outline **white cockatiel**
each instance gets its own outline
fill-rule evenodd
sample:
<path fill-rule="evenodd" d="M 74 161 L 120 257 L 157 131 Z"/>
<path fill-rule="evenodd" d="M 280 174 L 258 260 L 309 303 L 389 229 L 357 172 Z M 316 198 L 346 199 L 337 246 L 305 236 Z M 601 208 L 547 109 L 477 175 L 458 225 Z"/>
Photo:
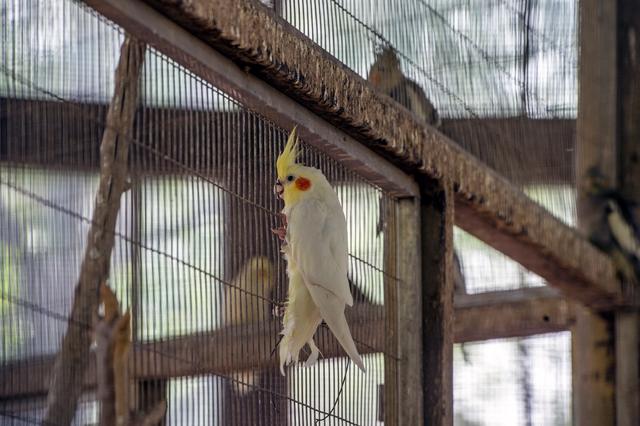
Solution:
<path fill-rule="evenodd" d="M 347 323 L 344 311 L 346 305 L 352 306 L 353 302 L 348 280 L 347 226 L 345 216 L 336 193 L 320 170 L 296 163 L 298 146 L 295 127 L 289 137 L 286 147 L 277 159 L 277 179 L 275 190 L 278 196 L 283 199 L 285 205 L 282 212 L 286 218 L 286 227 L 274 230 L 284 241 L 282 250 L 287 261 L 287 271 L 289 279 L 288 298 L 284 314 L 282 336 L 279 346 L 280 369 L 283 375 L 285 365 L 298 360 L 299 352 L 307 343 L 312 351 L 304 365 L 310 365 L 316 362 L 320 353 L 312 337 L 323 319 L 353 362 L 364 372 L 364 364 L 358 352 Z"/>

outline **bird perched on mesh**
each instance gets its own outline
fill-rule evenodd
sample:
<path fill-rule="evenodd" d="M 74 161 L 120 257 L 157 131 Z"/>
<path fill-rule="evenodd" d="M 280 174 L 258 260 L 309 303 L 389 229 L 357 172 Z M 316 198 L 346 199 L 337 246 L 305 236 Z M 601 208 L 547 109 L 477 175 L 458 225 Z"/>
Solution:
<path fill-rule="evenodd" d="M 271 292 L 275 289 L 277 281 L 273 263 L 268 258 L 261 256 L 251 258 L 245 263 L 226 289 L 224 316 L 226 326 L 261 322 L 269 319 L 271 315 L 271 303 L 269 299 Z M 232 387 L 235 393 L 241 396 L 245 395 L 252 391 L 259 383 L 260 371 L 246 370 L 231 374 L 234 380 Z"/>
<path fill-rule="evenodd" d="M 386 46 L 377 54 L 376 59 L 369 72 L 368 79 L 377 90 L 391 97 L 412 112 L 426 123 L 436 127 L 442 124 L 438 113 L 433 104 L 426 95 L 423 89 L 414 81 L 406 77 L 402 72 L 399 59 L 394 51 L 390 46 Z M 458 254 L 454 251 L 454 286 L 457 294 L 466 294 L 466 286 Z M 385 200 L 383 196 L 380 202 L 380 219 L 376 229 L 378 235 L 382 232 L 384 225 Z"/>
<path fill-rule="evenodd" d="M 624 282 L 635 286 L 640 283 L 640 230 L 637 219 L 637 203 L 624 197 L 617 191 L 607 186 L 602 175 L 597 168 L 591 168 L 587 173 L 587 192 L 593 200 L 601 204 L 603 213 L 601 218 L 602 224 L 599 229 L 594 230 L 590 238 L 593 243 L 611 256 L 620 277 Z"/>
<path fill-rule="evenodd" d="M 376 56 L 376 60 L 369 70 L 368 81 L 373 85 L 375 89 L 389 96 L 422 119 L 428 124 L 438 128 L 442 124 L 438 113 L 436 109 L 421 87 L 414 81 L 408 78 L 403 74 L 398 56 L 390 46 L 385 46 Z"/>
<path fill-rule="evenodd" d="M 283 318 L 282 338 L 279 345 L 280 373 L 284 374 L 284 366 L 298 361 L 300 351 L 306 343 L 311 351 L 305 365 L 311 365 L 317 361 L 320 353 L 312 338 L 323 319 L 352 361 L 364 372 L 364 365 L 351 334 L 344 312 L 346 305 L 353 306 L 353 301 L 348 279 L 347 223 L 337 195 L 322 172 L 315 168 L 305 166 L 296 162 L 299 150 L 295 127 L 290 135 L 285 148 L 276 161 L 277 179 L 274 189 L 280 199 L 284 200 L 283 214 L 286 218 L 286 227 L 274 230 L 283 240 L 282 250 L 287 263 L 287 271 L 289 280 L 287 301 Z"/>
<path fill-rule="evenodd" d="M 377 91 L 387 95 L 402 105 L 426 123 L 435 127 L 440 127 L 441 122 L 439 115 L 433 104 L 429 99 L 422 88 L 414 81 L 408 78 L 403 74 L 398 57 L 391 46 L 386 46 L 377 53 L 375 62 L 371 67 L 368 74 L 368 80 Z M 384 213 L 388 202 L 384 196 L 380 198 L 379 207 L 379 220 L 377 224 L 376 231 L 378 235 L 382 232 L 384 225 Z"/>

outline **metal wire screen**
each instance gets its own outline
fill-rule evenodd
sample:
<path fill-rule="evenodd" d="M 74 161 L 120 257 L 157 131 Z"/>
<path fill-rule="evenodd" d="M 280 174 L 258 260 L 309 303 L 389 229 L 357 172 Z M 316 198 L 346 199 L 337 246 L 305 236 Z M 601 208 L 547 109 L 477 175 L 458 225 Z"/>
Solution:
<path fill-rule="evenodd" d="M 277 0 L 271 2 L 275 12 L 369 82 L 380 92 L 392 98 L 421 120 L 439 128 L 446 135 L 507 178 L 570 227 L 576 225 L 575 186 L 575 119 L 577 115 L 577 0 L 505 1 L 411 0 L 399 2 L 390 0 Z M 456 346 L 454 365 L 454 408 L 456 425 L 563 425 L 571 423 L 570 334 L 563 334 L 516 340 L 466 343 Z M 544 286 L 544 280 L 468 233 L 455 228 L 454 243 L 464 277 L 463 285 L 456 284 L 456 292 L 472 294 Z"/>
<path fill-rule="evenodd" d="M 571 337 L 569 331 L 524 338 L 503 339 L 469 343 L 464 344 L 464 354 L 459 344 L 454 352 L 454 404 L 456 408 L 454 424 L 462 426 L 481 425 L 549 425 L 559 426 L 572 424 L 571 405 Z"/>
<path fill-rule="evenodd" d="M 577 115 L 577 0 L 506 1 L 412 0 L 400 2 L 389 0 L 278 0 L 273 2 L 274 11 L 350 68 L 369 81 L 381 92 L 389 96 L 414 113 L 418 118 L 439 126 L 442 132 L 518 186 L 532 198 L 568 224 L 575 224 L 575 119 Z M 424 105 L 424 98 L 436 110 L 441 122 L 431 122 Z"/>
<path fill-rule="evenodd" d="M 281 205 L 272 193 L 275 160 L 288 134 L 156 51 L 147 48 L 141 78 L 140 99 L 130 140 L 128 189 L 121 199 L 108 281 L 123 309 L 132 309 L 133 358 L 131 372 L 133 386 L 132 405 L 142 409 L 162 400 L 167 402 L 166 424 L 308 424 L 329 414 L 328 424 L 372 424 L 382 419 L 382 387 L 385 365 L 397 360 L 392 348 L 385 347 L 385 292 L 395 288 L 398 279 L 386 272 L 384 232 L 378 233 L 379 199 L 392 206 L 395 200 L 351 170 L 312 147 L 303 144 L 302 162 L 322 169 L 337 190 L 348 220 L 350 269 L 354 307 L 346 311 L 351 330 L 367 368 L 366 376 L 351 367 L 339 395 L 347 364 L 339 344 L 323 326 L 315 338 L 325 358 L 312 368 L 291 367 L 284 378 L 277 371 L 277 356 L 272 354 L 281 325 L 275 314 L 286 298 L 286 278 L 278 240 L 269 229 L 277 225 Z M 100 141 L 105 130 L 105 114 L 115 86 L 114 73 L 124 36 L 120 29 L 77 2 L 66 0 L 21 2 L 1 0 L 0 11 L 0 424 L 26 424 L 40 421 L 45 413 L 47 387 L 55 356 L 67 326 L 80 264 L 85 253 L 99 177 Z M 76 413 L 75 424 L 97 423 L 95 361 L 91 361 L 85 382 L 85 394 Z M 79 324 L 89 334 L 93 324 Z"/>

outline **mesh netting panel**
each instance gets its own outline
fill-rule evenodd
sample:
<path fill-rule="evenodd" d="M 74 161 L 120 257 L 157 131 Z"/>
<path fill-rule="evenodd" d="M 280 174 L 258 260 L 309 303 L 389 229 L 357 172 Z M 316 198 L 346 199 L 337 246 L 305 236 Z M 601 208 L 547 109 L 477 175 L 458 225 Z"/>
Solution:
<path fill-rule="evenodd" d="M 462 346 L 456 345 L 454 353 L 454 398 L 455 424 L 460 426 L 483 425 L 534 425 L 563 426 L 572 424 L 571 405 L 571 334 L 566 332 L 523 338 L 505 339 L 467 343 Z"/>
<path fill-rule="evenodd" d="M 346 311 L 350 327 L 368 370 L 366 376 L 347 364 L 342 349 L 327 328 L 321 326 L 315 338 L 325 357 L 313 368 L 289 367 L 284 378 L 277 369 L 277 354 L 273 354 L 281 326 L 275 312 L 286 300 L 285 264 L 280 254 L 280 242 L 269 229 L 278 225 L 281 205 L 272 192 L 275 159 L 285 144 L 287 133 L 152 49 L 147 49 L 141 79 L 140 100 L 130 141 L 128 182 L 130 187 L 121 200 L 110 267 L 109 286 L 114 289 L 122 309 L 131 308 L 133 325 L 132 406 L 149 406 L 166 399 L 168 424 L 306 424 L 329 413 L 329 424 L 370 424 L 378 419 L 385 364 L 398 361 L 394 353 L 385 349 L 385 289 L 394 288 L 398 280 L 385 272 L 385 234 L 377 232 L 381 198 L 390 206 L 395 201 L 380 189 L 321 152 L 303 143 L 302 162 L 322 169 L 336 189 L 348 219 L 350 276 L 355 305 Z M 92 221 L 100 164 L 99 148 L 105 127 L 106 112 L 115 86 L 114 73 L 124 37 L 120 29 L 76 2 L 64 0 L 24 2 L 5 0 L 0 2 L 0 323 L 0 383 L 0 423 L 40 421 L 54 358 L 64 335 L 90 227 L 100 226 Z M 97 421 L 87 411 L 83 404 L 75 416 L 83 424 Z M 94 364 L 90 363 L 86 387 L 95 388 Z M 18 406 L 10 398 L 28 396 Z M 92 324 L 78 324 L 88 333 Z"/>
<path fill-rule="evenodd" d="M 574 154 L 577 107 L 577 0 L 507 1 L 412 0 L 399 2 L 391 0 L 278 0 L 273 2 L 276 12 L 334 56 L 370 82 L 380 92 L 391 97 L 414 113 L 418 118 L 439 126 L 442 132 L 527 192 L 532 198 L 559 215 L 562 220 L 576 213 L 566 210 L 575 197 Z M 435 108 L 442 123 L 431 119 L 430 108 Z"/>

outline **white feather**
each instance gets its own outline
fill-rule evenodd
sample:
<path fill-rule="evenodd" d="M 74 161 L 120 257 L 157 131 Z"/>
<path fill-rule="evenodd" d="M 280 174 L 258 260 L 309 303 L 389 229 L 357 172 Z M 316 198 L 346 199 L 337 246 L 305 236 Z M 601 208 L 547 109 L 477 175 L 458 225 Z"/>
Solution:
<path fill-rule="evenodd" d="M 356 365 L 364 371 L 364 365 L 353 340 L 344 313 L 345 305 L 351 306 L 353 302 L 347 277 L 348 267 L 347 226 L 345 217 L 337 195 L 320 172 L 316 170 L 317 174 L 314 178 L 314 190 L 285 212 L 288 218 L 288 229 L 287 233 L 289 262 L 293 262 L 303 278 L 304 283 L 321 315 L 341 345 Z"/>
<path fill-rule="evenodd" d="M 616 203 L 610 200 L 608 203 L 612 212 L 607 217 L 609 226 L 614 237 L 623 249 L 628 253 L 633 254 L 636 258 L 640 259 L 640 244 L 631 225 L 627 223 L 620 209 Z"/>

